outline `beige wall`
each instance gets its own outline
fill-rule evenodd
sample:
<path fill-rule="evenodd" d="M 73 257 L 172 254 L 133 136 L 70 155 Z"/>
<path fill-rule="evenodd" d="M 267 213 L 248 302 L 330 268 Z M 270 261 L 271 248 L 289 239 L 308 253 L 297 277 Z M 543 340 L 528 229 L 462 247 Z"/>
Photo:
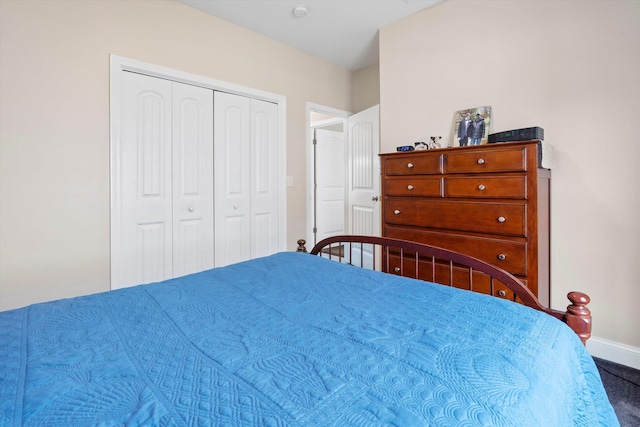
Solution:
<path fill-rule="evenodd" d="M 351 72 L 275 41 L 237 27 L 171 0 L 69 0 L 0 0 L 0 311 L 35 302 L 108 290 L 110 269 L 109 237 L 109 53 L 120 56 L 286 96 L 287 102 L 287 174 L 293 176 L 295 185 L 288 188 L 288 246 L 294 250 L 297 238 L 306 236 L 305 101 L 345 110 L 351 109 Z"/>
<path fill-rule="evenodd" d="M 368 67 L 353 72 L 352 83 L 352 111 L 356 113 L 367 109 L 380 103 L 380 93 L 379 64 L 375 64 Z"/>
<path fill-rule="evenodd" d="M 490 104 L 493 109 L 492 132 L 534 126 L 545 128 L 545 140 L 555 146 L 556 166 L 552 172 L 552 306 L 564 309 L 566 292 L 581 289 L 592 297 L 594 336 L 635 347 L 640 347 L 640 309 L 640 220 L 640 142 L 637 123 L 640 117 L 640 2 L 631 0 L 555 1 L 520 0 L 516 1 L 450 0 L 382 29 L 380 34 L 381 134 L 383 152 L 393 151 L 396 145 L 422 140 L 432 135 L 450 136 L 454 110 Z"/>

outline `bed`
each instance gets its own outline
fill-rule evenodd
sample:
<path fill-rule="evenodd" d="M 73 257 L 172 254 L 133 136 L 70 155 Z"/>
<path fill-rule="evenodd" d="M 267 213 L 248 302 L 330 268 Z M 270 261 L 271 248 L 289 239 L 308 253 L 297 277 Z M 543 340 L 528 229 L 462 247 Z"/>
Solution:
<path fill-rule="evenodd" d="M 381 240 L 347 237 L 313 248 L 310 253 L 285 252 L 162 282 L 39 304 L 0 313 L 0 426 L 365 426 L 619 426 L 594 364 L 578 335 L 565 321 L 574 317 L 580 333 L 590 324 L 585 294 L 574 295 L 573 313 L 545 312 L 544 307 L 526 307 L 532 296 L 518 288 L 514 302 L 458 288 L 457 276 L 466 270 L 473 290 L 488 276 L 497 274 L 488 286 L 511 286 L 510 279 L 501 272 L 459 255 L 401 242 L 399 248 Z M 452 287 L 404 276 L 423 277 L 425 267 L 435 273 L 448 264 Z M 359 267 L 367 263 L 394 274 Z M 393 266 L 400 259 L 400 270 Z"/>

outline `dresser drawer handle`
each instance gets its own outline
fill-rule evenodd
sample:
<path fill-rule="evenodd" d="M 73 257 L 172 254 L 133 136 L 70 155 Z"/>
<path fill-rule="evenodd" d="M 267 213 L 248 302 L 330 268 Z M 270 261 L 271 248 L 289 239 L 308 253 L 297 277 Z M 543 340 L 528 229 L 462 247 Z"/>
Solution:
<path fill-rule="evenodd" d="M 477 164 L 481 165 L 485 164 L 485 160 L 481 158 L 477 160 Z"/>
<path fill-rule="evenodd" d="M 414 188 L 414 186 L 410 184 L 407 186 L 408 191 L 409 190 L 413 190 Z"/>
<path fill-rule="evenodd" d="M 413 163 L 408 163 L 407 166 L 409 168 L 413 168 L 414 167 Z"/>
<path fill-rule="evenodd" d="M 503 297 L 507 296 L 506 295 L 506 291 L 504 290 L 500 290 L 497 292 L 498 296 Z"/>
<path fill-rule="evenodd" d="M 395 267 L 394 270 L 397 274 L 398 273 L 401 271 L 400 267 Z"/>
<path fill-rule="evenodd" d="M 486 189 L 485 185 L 482 184 L 478 186 L 478 188 L 480 191 L 484 191 Z"/>
<path fill-rule="evenodd" d="M 394 214 L 397 215 L 401 213 L 400 210 L 394 210 Z"/>
<path fill-rule="evenodd" d="M 497 257 L 499 260 L 504 261 L 506 259 L 506 255 L 502 253 L 500 253 Z"/>
<path fill-rule="evenodd" d="M 502 216 L 501 216 L 497 218 L 498 222 L 503 223 L 506 221 L 506 218 Z"/>

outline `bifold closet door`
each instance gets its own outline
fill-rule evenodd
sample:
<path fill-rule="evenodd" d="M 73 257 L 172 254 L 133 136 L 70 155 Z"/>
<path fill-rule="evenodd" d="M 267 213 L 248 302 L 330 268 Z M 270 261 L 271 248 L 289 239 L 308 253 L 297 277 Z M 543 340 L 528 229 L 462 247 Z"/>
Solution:
<path fill-rule="evenodd" d="M 112 224 L 116 229 L 112 243 L 115 248 L 112 289 L 167 279 L 211 268 L 213 261 L 213 91 L 202 88 L 123 71 L 122 80 L 120 134 L 116 160 L 118 167 L 112 185 L 116 186 L 114 205 L 117 218 L 112 218 Z"/>
<path fill-rule="evenodd" d="M 173 278 L 213 268 L 214 264 L 214 199 L 213 146 L 213 90 L 174 82 L 172 86 L 172 109 L 173 213 Z"/>
<path fill-rule="evenodd" d="M 222 92 L 214 92 L 215 145 L 214 149 L 215 187 L 215 266 L 222 266 L 278 252 L 279 231 L 278 227 L 277 156 L 277 104 Z"/>

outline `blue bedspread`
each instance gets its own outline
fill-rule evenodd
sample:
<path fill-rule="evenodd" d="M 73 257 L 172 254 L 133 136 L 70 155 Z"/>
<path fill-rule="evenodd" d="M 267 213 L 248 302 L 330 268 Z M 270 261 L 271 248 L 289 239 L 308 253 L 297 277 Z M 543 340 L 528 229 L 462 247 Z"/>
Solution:
<path fill-rule="evenodd" d="M 284 253 L 159 283 L 36 305 L 0 313 L 0 426 L 216 426 L 533 426 L 618 426 L 617 420 L 604 391 L 594 363 L 574 333 L 557 319 L 516 304 L 477 294 L 356 268 L 301 253 Z"/>

